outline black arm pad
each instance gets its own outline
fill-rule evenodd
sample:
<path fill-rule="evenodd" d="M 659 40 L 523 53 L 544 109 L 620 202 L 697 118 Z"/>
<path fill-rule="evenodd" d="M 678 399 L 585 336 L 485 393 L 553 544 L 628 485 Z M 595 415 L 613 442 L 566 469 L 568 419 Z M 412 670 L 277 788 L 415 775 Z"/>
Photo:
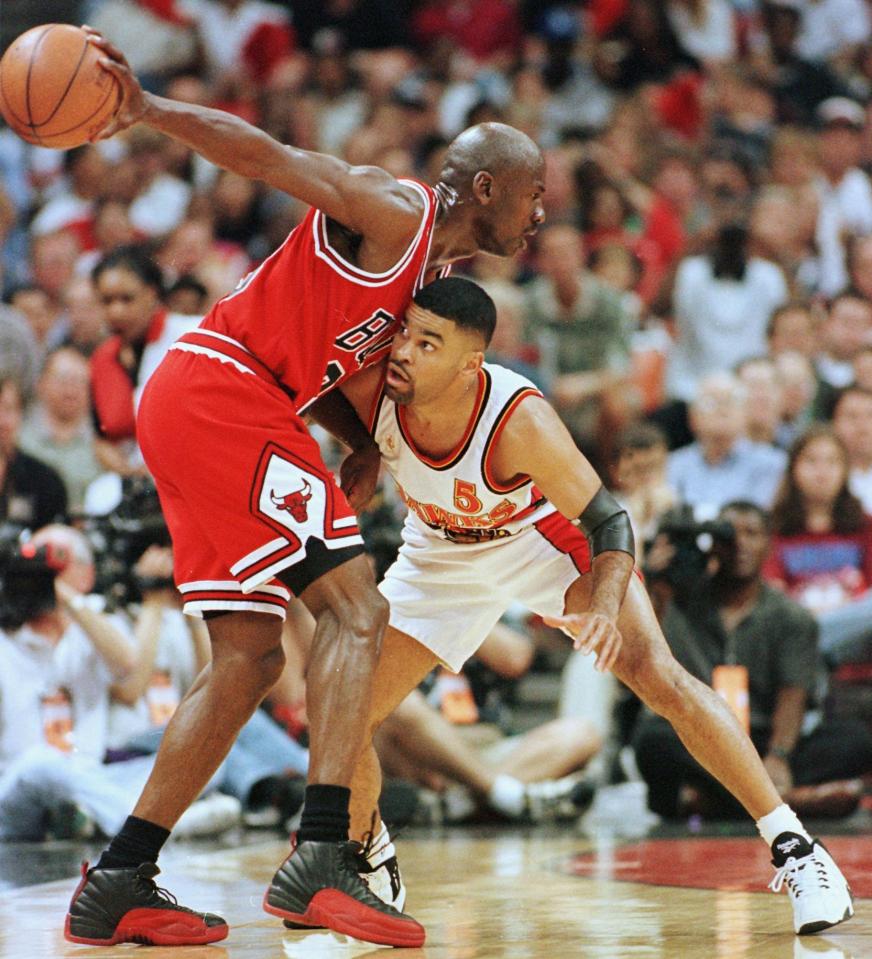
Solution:
<path fill-rule="evenodd" d="M 589 541 L 592 559 L 604 551 L 620 551 L 628 553 L 635 558 L 635 543 L 633 531 L 628 514 L 602 485 L 579 517 L 578 522 Z"/>

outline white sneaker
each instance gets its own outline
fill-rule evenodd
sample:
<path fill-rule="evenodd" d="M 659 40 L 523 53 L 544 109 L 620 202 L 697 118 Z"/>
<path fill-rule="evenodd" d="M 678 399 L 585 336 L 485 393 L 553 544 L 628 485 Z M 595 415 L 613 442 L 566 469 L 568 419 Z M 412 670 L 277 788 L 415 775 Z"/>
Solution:
<path fill-rule="evenodd" d="M 377 837 L 369 839 L 361 849 L 359 873 L 374 894 L 385 903 L 402 912 L 406 897 L 406 889 L 400 874 L 395 847 L 386 828 L 383 824 Z"/>
<path fill-rule="evenodd" d="M 241 819 L 241 803 L 234 797 L 217 792 L 193 803 L 181 816 L 172 832 L 174 838 L 188 838 L 216 836 L 239 824 Z"/>
<path fill-rule="evenodd" d="M 783 832 L 772 843 L 773 861 L 777 872 L 768 887 L 778 893 L 786 882 L 793 910 L 795 932 L 800 935 L 814 933 L 838 924 L 853 915 L 853 898 L 846 880 L 824 846 L 817 839 L 810 843 L 803 837 L 791 832 Z"/>

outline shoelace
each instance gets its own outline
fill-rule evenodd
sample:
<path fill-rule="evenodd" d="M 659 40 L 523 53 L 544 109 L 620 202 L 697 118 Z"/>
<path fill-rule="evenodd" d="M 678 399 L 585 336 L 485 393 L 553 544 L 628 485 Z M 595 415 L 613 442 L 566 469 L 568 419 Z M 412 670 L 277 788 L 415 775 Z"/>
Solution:
<path fill-rule="evenodd" d="M 822 888 L 829 889 L 829 884 L 825 864 L 818 859 L 813 852 L 799 860 L 793 857 L 788 858 L 784 865 L 778 869 L 768 887 L 774 892 L 778 894 L 786 880 L 789 889 L 797 898 L 801 897 L 804 893 Z"/>
<path fill-rule="evenodd" d="M 138 874 L 137 879 L 147 890 L 149 905 L 168 905 L 177 910 L 188 912 L 192 914 L 198 914 L 195 910 L 179 905 L 177 897 L 168 890 L 157 885 L 153 878 Z"/>

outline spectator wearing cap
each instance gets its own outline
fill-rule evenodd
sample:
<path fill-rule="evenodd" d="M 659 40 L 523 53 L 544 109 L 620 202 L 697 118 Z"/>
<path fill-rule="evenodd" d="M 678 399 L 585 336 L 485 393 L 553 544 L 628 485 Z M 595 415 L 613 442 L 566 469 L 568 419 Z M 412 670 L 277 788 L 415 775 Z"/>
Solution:
<path fill-rule="evenodd" d="M 815 238 L 820 252 L 820 291 L 826 296 L 833 296 L 845 287 L 849 280 L 846 261 L 845 236 L 860 236 L 872 233 L 872 186 L 867 175 L 859 167 L 862 149 L 862 136 L 866 118 L 863 106 L 845 97 L 832 97 L 822 102 L 815 113 L 820 126 L 819 147 L 820 174 L 814 181 L 820 204 Z"/>

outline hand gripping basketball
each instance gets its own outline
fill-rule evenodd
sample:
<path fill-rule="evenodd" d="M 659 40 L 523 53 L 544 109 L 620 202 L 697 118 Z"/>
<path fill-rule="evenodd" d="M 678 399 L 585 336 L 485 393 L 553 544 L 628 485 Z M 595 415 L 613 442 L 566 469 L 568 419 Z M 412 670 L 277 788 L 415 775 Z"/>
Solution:
<path fill-rule="evenodd" d="M 103 55 L 98 61 L 100 66 L 115 77 L 121 89 L 121 102 L 112 119 L 94 139 L 98 140 L 107 139 L 140 121 L 146 112 L 147 104 L 144 92 L 121 51 L 97 31 L 86 25 L 82 26 L 88 37 L 88 41 L 100 50 Z"/>

